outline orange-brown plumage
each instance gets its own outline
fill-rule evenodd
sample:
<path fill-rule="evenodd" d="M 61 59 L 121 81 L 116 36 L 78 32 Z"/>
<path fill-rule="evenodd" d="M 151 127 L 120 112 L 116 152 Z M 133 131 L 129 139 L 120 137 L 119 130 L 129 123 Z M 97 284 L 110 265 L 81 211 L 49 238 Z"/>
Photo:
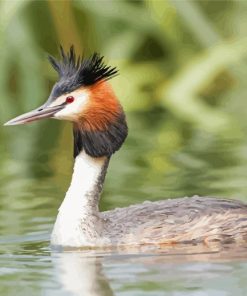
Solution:
<path fill-rule="evenodd" d="M 111 87 L 107 82 L 103 81 L 89 87 L 88 86 L 89 101 L 85 108 L 79 117 L 77 123 L 80 128 L 87 131 L 103 131 L 108 129 L 109 125 L 113 123 L 118 119 L 119 115 L 123 112 L 122 108 L 113 91 Z"/>

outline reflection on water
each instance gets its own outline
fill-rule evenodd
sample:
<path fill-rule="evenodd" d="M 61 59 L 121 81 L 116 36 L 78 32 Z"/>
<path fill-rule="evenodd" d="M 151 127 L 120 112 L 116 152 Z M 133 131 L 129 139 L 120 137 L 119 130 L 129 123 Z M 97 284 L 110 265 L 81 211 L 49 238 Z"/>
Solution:
<path fill-rule="evenodd" d="M 66 291 L 71 292 L 75 295 L 96 296 L 103 295 L 101 296 L 107 295 L 108 296 L 114 295 L 112 290 L 108 279 L 104 274 L 102 264 L 102 258 L 90 256 L 85 255 L 77 252 L 69 253 L 59 253 L 58 256 L 54 256 L 53 261 L 55 268 L 55 272 L 58 278 L 58 280 Z"/>
<path fill-rule="evenodd" d="M 155 295 L 155 293 L 167 293 L 169 296 L 169 290 L 174 288 L 182 291 L 191 290 L 194 284 L 198 290 L 206 284 L 199 278 L 205 274 L 209 280 L 215 276 L 220 278 L 225 272 L 229 275 L 235 277 L 234 273 L 238 274 L 236 266 L 246 268 L 247 264 L 242 264 L 232 261 L 238 257 L 237 252 L 223 256 L 219 253 L 204 253 L 198 254 L 192 253 L 188 255 L 174 252 L 166 255 L 168 256 L 160 255 L 120 255 L 112 254 L 108 256 L 89 254 L 91 253 L 72 252 L 53 254 L 52 259 L 55 269 L 55 273 L 64 290 L 70 292 L 74 295 L 97 296 L 109 296 L 113 295 L 117 285 L 118 288 L 116 292 L 131 291 L 131 296 L 136 288 L 136 295 L 143 293 L 150 295 Z M 222 287 L 215 286 L 215 295 Z M 224 262 L 227 260 L 234 262 L 229 265 Z M 247 288 L 247 283 L 243 287 L 239 287 L 238 290 Z M 236 287 L 229 285 L 230 289 L 235 289 Z M 208 289 L 212 288 L 208 282 Z M 210 260 L 215 263 L 207 263 Z M 247 255 L 247 249 L 244 254 Z M 172 283 L 174 283 L 174 287 L 172 288 Z M 244 274 L 242 278 L 244 281 Z"/>
<path fill-rule="evenodd" d="M 196 254 L 192 251 L 186 255 L 181 252 L 175 252 L 160 255 L 148 254 L 98 254 L 82 252 L 74 252 L 52 253 L 39 243 L 33 246 L 37 252 L 28 254 L 24 253 L 0 256 L 1 264 L 0 274 L 1 280 L 1 285 L 0 289 L 1 295 L 69 295 L 92 296 L 131 295 L 211 295 L 246 295 L 247 284 L 246 277 L 247 263 L 242 259 L 246 257 L 246 251 L 232 252 L 224 255 L 212 252 Z"/>
<path fill-rule="evenodd" d="M 245 249 L 236 250 L 230 246 L 222 251 L 219 246 L 209 250 L 198 247 L 156 249 L 148 248 L 140 250 L 131 249 L 121 255 L 114 252 L 99 253 L 94 251 L 69 251 L 61 253 L 49 249 L 49 236 L 60 204 L 70 180 L 72 160 L 71 126 L 49 121 L 49 132 L 46 123 L 41 123 L 31 126 L 6 129 L 4 134 L 0 135 L 1 140 L 5 137 L 4 145 L 0 145 L 0 273 L 0 295 L 86 295 L 156 295 L 246 295 L 247 285 L 245 277 L 247 270 L 247 253 Z M 143 116 L 128 116 L 130 131 L 128 140 L 120 152 L 112 159 L 101 204 L 102 210 L 148 200 L 196 194 L 235 197 L 243 200 L 247 193 L 246 183 L 247 167 L 247 145 L 238 134 L 231 131 L 218 134 L 206 134 L 177 123 L 162 112 Z"/>

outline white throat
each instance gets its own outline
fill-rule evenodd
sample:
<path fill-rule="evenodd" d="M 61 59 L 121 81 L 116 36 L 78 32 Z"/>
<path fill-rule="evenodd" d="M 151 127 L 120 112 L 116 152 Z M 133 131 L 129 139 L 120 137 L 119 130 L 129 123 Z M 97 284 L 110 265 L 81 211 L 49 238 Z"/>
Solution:
<path fill-rule="evenodd" d="M 72 246 L 87 246 L 94 245 L 101 235 L 101 231 L 103 226 L 98 209 L 98 205 L 101 191 L 102 189 L 108 163 L 108 159 L 106 157 L 96 158 L 92 158 L 83 151 L 75 158 L 74 170 L 71 183 L 64 200 L 59 209 L 59 212 L 54 227 L 51 238 L 51 245 Z"/>

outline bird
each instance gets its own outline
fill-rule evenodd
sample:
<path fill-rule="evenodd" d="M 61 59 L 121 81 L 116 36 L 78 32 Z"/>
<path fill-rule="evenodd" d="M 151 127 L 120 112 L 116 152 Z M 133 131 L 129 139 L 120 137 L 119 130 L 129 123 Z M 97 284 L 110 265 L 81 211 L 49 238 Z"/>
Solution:
<path fill-rule="evenodd" d="M 52 89 L 47 101 L 43 105 L 32 111 L 19 116 L 9 121 L 4 125 L 15 125 L 24 124 L 47 118 L 70 121 L 73 126 L 74 148 L 74 165 L 71 183 L 58 212 L 51 236 L 51 245 L 56 247 L 95 248 L 101 247 L 156 246 L 194 245 L 199 244 L 209 246 L 213 244 L 225 245 L 230 244 L 247 244 L 247 204 L 240 201 L 224 198 L 192 196 L 154 201 L 146 201 L 126 207 L 100 212 L 99 207 L 100 198 L 108 166 L 112 155 L 121 148 L 128 134 L 128 129 L 125 112 L 108 80 L 119 74 L 117 68 L 106 64 L 102 55 L 95 53 L 90 56 L 77 55 L 72 45 L 66 52 L 61 45 L 59 59 L 49 54 L 48 58 L 51 65 L 58 75 L 58 79 Z"/>

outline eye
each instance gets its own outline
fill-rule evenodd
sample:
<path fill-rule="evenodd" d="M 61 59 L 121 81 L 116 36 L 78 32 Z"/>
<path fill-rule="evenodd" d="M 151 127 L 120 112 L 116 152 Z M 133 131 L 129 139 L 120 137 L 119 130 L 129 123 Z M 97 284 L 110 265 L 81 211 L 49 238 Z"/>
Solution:
<path fill-rule="evenodd" d="M 74 97 L 73 96 L 69 96 L 67 97 L 66 98 L 66 103 L 72 103 L 74 101 Z"/>

